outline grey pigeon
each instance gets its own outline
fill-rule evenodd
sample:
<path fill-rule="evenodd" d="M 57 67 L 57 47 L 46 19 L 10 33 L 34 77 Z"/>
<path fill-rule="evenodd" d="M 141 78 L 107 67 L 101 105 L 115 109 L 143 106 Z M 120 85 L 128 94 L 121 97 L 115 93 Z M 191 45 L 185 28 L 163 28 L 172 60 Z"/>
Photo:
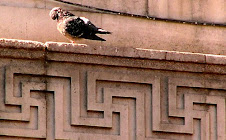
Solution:
<path fill-rule="evenodd" d="M 90 20 L 84 17 L 79 17 L 67 11 L 60 8 L 60 7 L 56 7 L 52 9 L 49 14 L 50 16 L 53 20 L 57 20 L 57 28 L 60 32 L 62 34 L 65 36 L 74 43 L 77 44 L 76 41 L 80 39 L 86 39 L 102 41 L 106 41 L 105 39 L 101 38 L 95 34 L 111 34 L 111 32 L 109 32 L 103 29 L 97 27 L 93 24 L 90 21 Z"/>

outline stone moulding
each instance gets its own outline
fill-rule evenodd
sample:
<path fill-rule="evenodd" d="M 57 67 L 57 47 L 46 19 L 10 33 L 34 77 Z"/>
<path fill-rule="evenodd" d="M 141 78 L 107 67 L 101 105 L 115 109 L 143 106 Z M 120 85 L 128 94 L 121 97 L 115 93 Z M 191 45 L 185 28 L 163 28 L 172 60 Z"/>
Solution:
<path fill-rule="evenodd" d="M 21 139 L 26 140 L 30 139 L 67 140 L 162 140 L 225 140 L 226 125 L 226 111 L 225 107 L 226 103 L 226 56 L 187 53 L 134 48 L 118 48 L 99 46 L 90 46 L 84 47 L 66 43 L 48 42 L 44 43 L 32 41 L 0 39 L 0 139 L 13 140 Z"/>
<path fill-rule="evenodd" d="M 69 43 L 55 42 L 49 42 L 43 43 L 35 41 L 24 40 L 6 39 L 0 39 L 0 57 L 18 58 L 37 59 L 42 59 L 52 61 L 85 62 L 89 63 L 104 64 L 108 63 L 108 65 L 118 65 L 132 67 L 136 67 L 147 68 L 172 70 L 185 71 L 202 72 L 213 73 L 226 73 L 225 64 L 226 66 L 226 56 L 222 55 L 202 54 L 198 53 L 182 52 L 159 50 L 146 49 L 138 48 L 118 47 L 102 46 L 80 46 Z M 85 60 L 80 59 L 79 61 L 75 58 L 76 54 L 80 56 L 85 55 L 90 58 L 84 58 Z M 112 57 L 116 58 L 111 61 L 113 62 L 106 62 L 108 57 Z M 102 62 L 98 61 L 98 62 L 91 58 L 102 59 Z M 57 54 L 61 54 L 57 57 L 53 57 Z M 64 58 L 69 55 L 71 57 Z M 128 60 L 131 61 L 133 62 L 128 62 Z M 155 62 L 159 63 L 153 64 Z"/>

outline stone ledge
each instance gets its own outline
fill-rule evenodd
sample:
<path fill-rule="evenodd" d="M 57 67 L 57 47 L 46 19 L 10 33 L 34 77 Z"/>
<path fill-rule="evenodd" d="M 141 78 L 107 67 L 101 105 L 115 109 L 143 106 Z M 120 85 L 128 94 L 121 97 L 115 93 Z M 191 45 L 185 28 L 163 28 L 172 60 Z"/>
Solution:
<path fill-rule="evenodd" d="M 0 57 L 7 58 L 12 58 L 29 59 L 45 59 L 45 50 L 46 48 L 44 44 L 40 42 L 27 40 L 23 40 L 9 39 L 0 39 Z"/>
<path fill-rule="evenodd" d="M 0 38 L 0 47 L 3 48 L 11 48 L 20 49 L 35 50 L 45 50 L 46 47 L 45 46 L 43 43 L 36 41 L 24 40 L 10 39 L 6 39 L 2 38 L 1 40 Z"/>
<path fill-rule="evenodd" d="M 44 54 L 46 52 L 70 53 L 73 54 L 83 54 L 98 55 L 107 56 L 137 58 L 141 59 L 162 60 L 170 61 L 183 62 L 196 63 L 209 64 L 226 65 L 226 56 L 224 55 L 199 54 L 199 53 L 178 52 L 174 51 L 159 50 L 145 49 L 139 48 L 117 47 L 95 46 L 86 46 L 86 47 L 73 44 L 69 43 L 55 42 L 46 42 L 45 44 L 40 42 L 34 41 L 25 40 L 7 39 L 0 39 L 0 48 L 9 49 L 24 49 L 32 51 L 40 51 Z M 3 53 L 1 53 L 0 56 L 4 57 Z M 30 57 L 32 58 L 32 54 Z"/>
<path fill-rule="evenodd" d="M 95 46 L 89 46 L 83 47 L 85 46 L 80 46 L 69 43 L 50 42 L 46 42 L 45 44 L 47 48 L 47 51 L 52 52 L 76 53 L 83 54 L 102 55 L 109 56 L 124 57 L 139 58 L 144 59 L 165 60 L 169 61 L 186 62 L 196 63 L 215 64 L 226 65 L 226 56 L 224 55 L 214 55 L 197 53 L 181 52 L 171 51 L 161 50 L 157 50 L 138 48 L 119 47 L 115 47 Z"/>

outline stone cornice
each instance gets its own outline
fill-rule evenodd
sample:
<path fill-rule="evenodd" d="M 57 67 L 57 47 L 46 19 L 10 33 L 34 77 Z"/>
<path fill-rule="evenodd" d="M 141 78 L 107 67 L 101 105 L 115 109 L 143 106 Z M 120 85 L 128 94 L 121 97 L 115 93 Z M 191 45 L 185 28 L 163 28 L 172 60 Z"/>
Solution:
<path fill-rule="evenodd" d="M 217 73 L 226 74 L 226 56 L 222 55 L 201 54 L 197 53 L 181 52 L 161 50 L 157 50 L 137 48 L 120 47 L 100 46 L 87 46 L 75 45 L 70 43 L 54 42 L 49 42 L 43 43 L 35 41 L 24 40 L 6 39 L 0 39 L 0 57 L 8 58 L 29 59 L 43 59 L 47 61 L 63 61 L 83 63 L 91 63 L 103 65 L 112 65 L 119 66 L 145 68 L 157 69 L 172 70 L 181 71 L 198 72 Z"/>

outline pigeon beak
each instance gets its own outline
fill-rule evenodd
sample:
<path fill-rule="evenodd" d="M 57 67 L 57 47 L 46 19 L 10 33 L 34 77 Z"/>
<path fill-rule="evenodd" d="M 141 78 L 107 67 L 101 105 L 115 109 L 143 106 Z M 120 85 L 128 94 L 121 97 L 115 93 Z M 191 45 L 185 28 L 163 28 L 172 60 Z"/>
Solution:
<path fill-rule="evenodd" d="M 58 14 L 52 14 L 51 17 L 53 20 L 58 19 Z"/>

